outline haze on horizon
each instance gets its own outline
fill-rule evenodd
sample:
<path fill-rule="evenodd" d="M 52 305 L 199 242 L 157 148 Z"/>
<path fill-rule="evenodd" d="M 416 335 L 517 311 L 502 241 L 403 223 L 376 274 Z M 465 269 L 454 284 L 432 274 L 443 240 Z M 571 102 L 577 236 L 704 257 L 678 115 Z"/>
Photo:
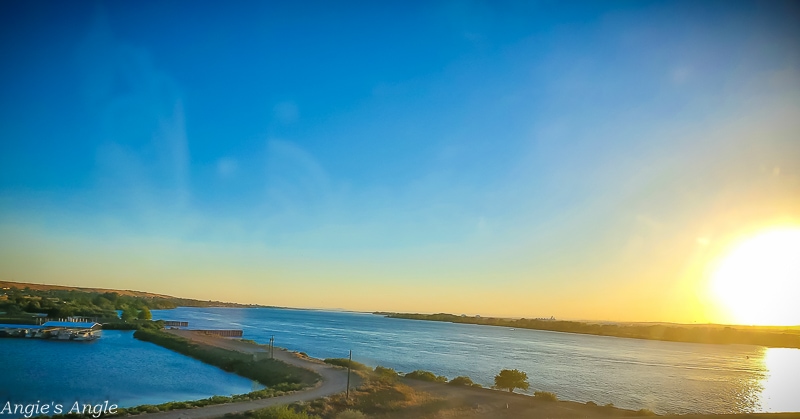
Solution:
<path fill-rule="evenodd" d="M 281 306 L 608 320 L 729 323 L 743 321 L 724 309 L 713 290 L 715 272 L 742 271 L 724 259 L 754 236 L 800 229 L 800 9 L 797 2 L 480 2 L 476 1 L 313 3 L 83 2 L 0 2 L 0 280 L 139 290 L 185 297 Z M 793 270 L 759 297 L 763 306 L 783 304 L 772 299 L 800 281 Z M 757 266 L 730 299 L 734 302 L 763 279 Z M 790 302 L 780 320 L 800 324 L 800 315 Z"/>

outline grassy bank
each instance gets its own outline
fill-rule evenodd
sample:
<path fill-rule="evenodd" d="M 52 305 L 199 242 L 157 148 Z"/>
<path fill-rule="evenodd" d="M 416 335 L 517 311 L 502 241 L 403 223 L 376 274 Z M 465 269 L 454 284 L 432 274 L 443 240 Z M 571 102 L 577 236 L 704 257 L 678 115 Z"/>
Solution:
<path fill-rule="evenodd" d="M 800 348 L 800 327 L 760 327 L 705 325 L 651 324 L 596 323 L 588 322 L 532 319 L 513 319 L 503 318 L 459 316 L 443 313 L 435 314 L 377 313 L 390 318 L 394 318 L 485 325 L 605 336 L 693 343 L 720 344 L 742 344 L 757 345 L 769 347 Z"/>
<path fill-rule="evenodd" d="M 199 344 L 160 330 L 140 329 L 134 333 L 134 338 L 153 343 L 174 351 L 247 378 L 255 380 L 268 387 L 280 384 L 296 384 L 302 386 L 309 386 L 317 382 L 320 378 L 316 373 L 302 368 L 296 367 L 274 359 L 254 359 L 253 354 L 247 354 Z"/>
<path fill-rule="evenodd" d="M 303 389 L 306 386 L 299 384 L 281 383 L 265 389 L 255 391 L 248 393 L 230 396 L 214 396 L 204 399 L 189 401 L 176 401 L 155 405 L 142 405 L 134 407 L 124 408 L 117 409 L 117 416 L 132 415 L 147 413 L 154 413 L 178 409 L 183 409 L 198 408 L 212 405 L 237 402 L 242 402 L 280 396 L 295 391 Z"/>

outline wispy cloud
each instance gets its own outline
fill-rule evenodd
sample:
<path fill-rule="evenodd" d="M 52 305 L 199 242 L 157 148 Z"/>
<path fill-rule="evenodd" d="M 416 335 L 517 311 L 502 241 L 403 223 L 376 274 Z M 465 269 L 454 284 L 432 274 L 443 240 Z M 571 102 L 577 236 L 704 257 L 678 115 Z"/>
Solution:
<path fill-rule="evenodd" d="M 98 139 L 97 166 L 98 183 L 104 197 L 130 204 L 134 207 L 156 207 L 167 204 L 175 209 L 187 206 L 190 195 L 190 157 L 181 96 L 172 78 L 157 67 L 147 49 L 128 44 L 115 38 L 102 8 L 98 8 L 91 27 L 76 51 L 77 72 L 83 76 L 83 89 L 87 107 L 96 115 L 95 125 L 89 127 L 89 132 Z"/>
<path fill-rule="evenodd" d="M 218 160 L 216 165 L 218 177 L 219 176 L 222 178 L 231 178 L 235 176 L 239 168 L 238 160 L 230 157 L 225 157 Z"/>

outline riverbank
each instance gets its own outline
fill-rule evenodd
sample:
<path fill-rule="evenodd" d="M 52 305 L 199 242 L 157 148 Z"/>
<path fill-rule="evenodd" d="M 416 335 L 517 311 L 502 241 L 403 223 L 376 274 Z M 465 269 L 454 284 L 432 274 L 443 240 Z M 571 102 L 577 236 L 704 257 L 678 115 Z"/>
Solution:
<path fill-rule="evenodd" d="M 691 343 L 718 344 L 737 344 L 754 345 L 775 348 L 800 348 L 800 327 L 766 327 L 710 325 L 688 325 L 655 323 L 607 323 L 557 320 L 549 319 L 517 319 L 471 316 L 459 316 L 444 313 L 434 314 L 394 313 L 375 312 L 374 314 L 392 318 L 483 325 L 536 330 L 639 339 Z"/>
<path fill-rule="evenodd" d="M 196 406 L 189 402 L 176 402 L 168 404 L 172 409 L 163 412 L 156 406 L 122 410 L 121 414 L 137 414 L 155 419 L 207 419 L 261 409 L 267 407 L 317 399 L 346 391 L 347 386 L 347 373 L 344 369 L 326 364 L 322 361 L 311 359 L 278 347 L 273 351 L 274 359 L 270 358 L 266 347 L 252 342 L 230 339 L 184 330 L 167 330 L 167 331 L 140 333 L 140 338 L 157 336 L 160 343 L 165 343 L 169 349 L 183 347 L 179 352 L 192 356 L 198 354 L 197 349 L 214 355 L 197 359 L 219 366 L 217 360 L 224 360 L 235 373 L 250 378 L 254 378 L 266 385 L 270 382 L 291 379 L 284 375 L 287 371 L 301 380 L 303 387 L 294 389 L 290 392 L 279 391 L 275 392 L 269 388 L 246 395 L 216 398 L 211 405 Z M 358 385 L 360 381 L 357 377 L 353 377 L 353 385 Z M 266 374 L 257 378 L 259 371 Z M 281 389 L 283 384 L 277 384 Z"/>
<path fill-rule="evenodd" d="M 387 374 L 386 370 L 352 373 L 351 378 L 353 385 L 348 399 L 344 395 L 346 375 L 346 370 L 300 354 L 276 348 L 275 358 L 297 366 L 311 369 L 322 376 L 322 384 L 310 391 L 255 401 L 211 406 L 199 409 L 178 410 L 145 415 L 150 419 L 207 419 L 221 417 L 257 418 L 270 417 L 268 407 L 290 403 L 290 410 L 308 415 L 313 418 L 333 419 L 346 410 L 354 410 L 371 417 L 390 419 L 443 418 L 476 418 L 518 417 L 530 418 L 573 417 L 577 416 L 594 418 L 648 416 L 653 414 L 646 410 L 635 411 L 606 406 L 566 401 L 555 401 L 497 390 L 424 381 L 400 377 L 393 372 Z M 228 339 L 182 330 L 170 330 L 166 332 L 201 344 L 252 355 L 266 353 L 264 346 L 245 341 Z"/>

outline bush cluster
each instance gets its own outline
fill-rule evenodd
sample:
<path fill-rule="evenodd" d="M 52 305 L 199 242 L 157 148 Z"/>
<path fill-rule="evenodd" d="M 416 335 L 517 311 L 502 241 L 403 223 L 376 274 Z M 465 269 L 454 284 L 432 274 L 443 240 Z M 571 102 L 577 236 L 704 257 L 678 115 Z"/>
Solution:
<path fill-rule="evenodd" d="M 447 382 L 447 378 L 443 376 L 437 376 L 433 373 L 429 371 L 421 370 L 417 370 L 404 374 L 406 378 L 414 379 L 423 381 L 436 382 L 440 382 L 444 383 Z"/>
<path fill-rule="evenodd" d="M 555 393 L 543 391 L 535 391 L 534 393 L 534 397 L 541 400 L 546 401 L 550 401 L 554 402 L 559 400 L 558 399 Z"/>
<path fill-rule="evenodd" d="M 371 367 L 369 367 L 364 364 L 354 361 L 352 361 L 346 358 L 327 358 L 323 362 L 333 365 L 340 366 L 345 368 L 349 366 L 352 370 L 363 371 L 369 371 Z"/>
<path fill-rule="evenodd" d="M 449 385 L 464 386 L 468 386 L 480 388 L 482 387 L 481 385 L 473 382 L 470 377 L 466 376 L 457 376 L 449 381 L 448 383 Z"/>

